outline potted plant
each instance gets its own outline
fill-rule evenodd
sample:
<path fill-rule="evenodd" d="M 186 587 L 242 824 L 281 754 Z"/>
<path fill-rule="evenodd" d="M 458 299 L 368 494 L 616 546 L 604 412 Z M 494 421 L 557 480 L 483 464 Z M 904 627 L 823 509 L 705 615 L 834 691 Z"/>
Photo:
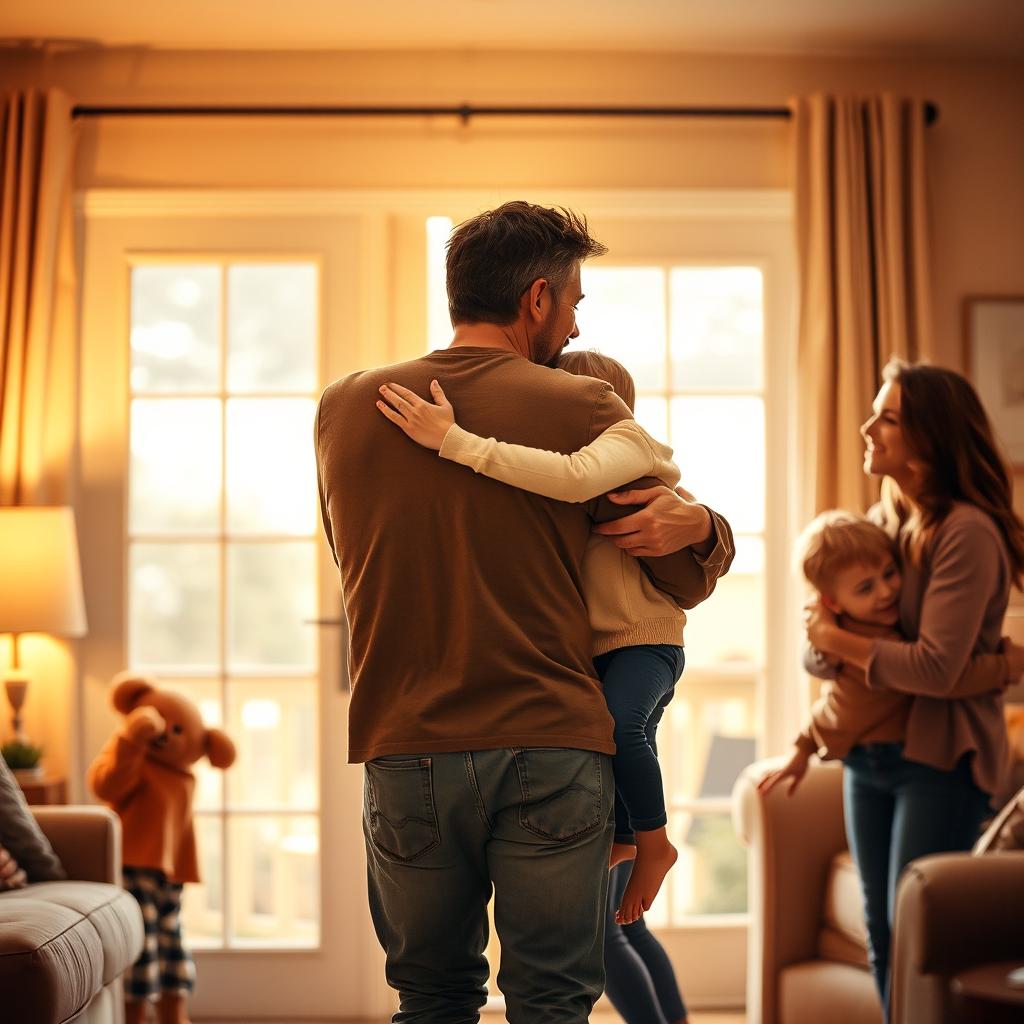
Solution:
<path fill-rule="evenodd" d="M 43 747 L 27 741 L 15 739 L 3 744 L 0 748 L 0 754 L 17 777 L 28 779 L 35 779 L 43 776 L 43 769 L 41 763 L 43 752 Z"/>

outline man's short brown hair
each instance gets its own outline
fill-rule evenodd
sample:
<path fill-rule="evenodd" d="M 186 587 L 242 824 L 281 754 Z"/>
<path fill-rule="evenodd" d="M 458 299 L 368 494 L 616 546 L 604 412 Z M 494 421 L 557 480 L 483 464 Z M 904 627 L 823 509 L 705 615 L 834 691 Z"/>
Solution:
<path fill-rule="evenodd" d="M 832 510 L 820 514 L 802 531 L 795 545 L 795 558 L 808 582 L 820 593 L 830 594 L 835 575 L 851 566 L 861 564 L 878 565 L 896 556 L 893 541 L 883 529 L 863 516 L 840 510 Z"/>
<path fill-rule="evenodd" d="M 513 201 L 465 221 L 456 227 L 447 244 L 446 273 L 450 317 L 453 325 L 484 322 L 505 325 L 514 322 L 518 315 L 520 298 L 537 279 L 544 278 L 556 293 L 564 284 L 573 267 L 586 259 L 604 254 L 608 249 L 589 235 L 585 217 L 564 208 L 547 208 L 521 201 Z"/>

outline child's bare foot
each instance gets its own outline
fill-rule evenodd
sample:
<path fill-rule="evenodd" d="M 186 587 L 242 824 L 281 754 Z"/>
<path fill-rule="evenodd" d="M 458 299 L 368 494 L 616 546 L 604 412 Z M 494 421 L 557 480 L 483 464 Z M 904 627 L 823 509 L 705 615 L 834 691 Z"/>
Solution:
<path fill-rule="evenodd" d="M 637 850 L 636 845 L 616 842 L 612 845 L 609 863 L 609 871 L 618 864 L 635 858 L 637 854 Z"/>
<path fill-rule="evenodd" d="M 661 829 L 637 833 L 636 856 L 623 898 L 615 918 L 616 923 L 622 925 L 630 924 L 640 918 L 645 911 L 649 910 L 668 872 L 678 859 L 678 852 L 668 839 L 666 829 Z"/>

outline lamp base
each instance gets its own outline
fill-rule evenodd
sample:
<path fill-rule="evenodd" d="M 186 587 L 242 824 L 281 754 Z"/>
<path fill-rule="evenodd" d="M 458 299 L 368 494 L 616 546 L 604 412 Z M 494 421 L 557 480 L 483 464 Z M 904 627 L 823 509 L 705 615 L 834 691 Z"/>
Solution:
<path fill-rule="evenodd" d="M 21 711 L 26 699 L 29 682 L 29 678 L 27 674 L 19 670 L 9 670 L 4 677 L 5 692 L 12 710 L 11 723 L 15 740 L 22 743 L 28 743 L 29 741 L 24 729 Z"/>

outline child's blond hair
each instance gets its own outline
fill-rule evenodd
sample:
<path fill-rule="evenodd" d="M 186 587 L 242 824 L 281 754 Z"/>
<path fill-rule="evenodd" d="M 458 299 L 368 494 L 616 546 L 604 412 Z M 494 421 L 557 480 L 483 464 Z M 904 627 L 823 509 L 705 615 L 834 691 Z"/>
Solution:
<path fill-rule="evenodd" d="M 894 557 L 894 543 L 881 527 L 862 516 L 842 510 L 832 510 L 820 514 L 802 531 L 795 544 L 795 561 L 800 567 L 808 583 L 821 593 L 829 593 L 836 574 L 853 565 L 866 563 L 873 565 L 880 564 Z"/>
<path fill-rule="evenodd" d="M 605 381 L 610 384 L 620 399 L 634 412 L 635 402 L 635 384 L 627 369 L 619 362 L 596 351 L 590 350 L 573 350 L 562 353 L 558 362 L 558 368 L 573 374 L 588 376 Z"/>

